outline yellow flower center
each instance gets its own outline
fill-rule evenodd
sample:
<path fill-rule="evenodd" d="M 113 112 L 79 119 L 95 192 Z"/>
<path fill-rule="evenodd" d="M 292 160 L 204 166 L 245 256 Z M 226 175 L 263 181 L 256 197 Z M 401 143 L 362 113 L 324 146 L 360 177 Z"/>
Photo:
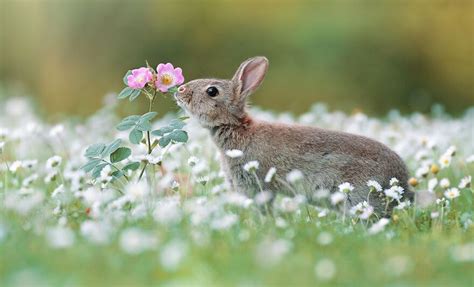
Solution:
<path fill-rule="evenodd" d="M 168 85 L 172 84 L 173 79 L 171 75 L 167 74 L 163 74 L 165 75 L 162 75 L 161 79 L 161 83 L 164 85 Z"/>

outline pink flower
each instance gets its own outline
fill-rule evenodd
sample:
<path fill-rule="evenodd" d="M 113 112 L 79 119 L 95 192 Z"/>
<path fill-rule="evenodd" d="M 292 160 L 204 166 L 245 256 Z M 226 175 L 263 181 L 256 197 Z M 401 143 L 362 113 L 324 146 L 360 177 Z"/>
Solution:
<path fill-rule="evenodd" d="M 127 83 L 130 88 L 135 89 L 140 89 L 144 88 L 146 84 L 152 80 L 153 76 L 153 75 L 149 68 L 143 67 L 140 68 L 132 70 L 131 75 L 127 75 Z"/>
<path fill-rule="evenodd" d="M 184 82 L 184 78 L 182 74 L 182 69 L 178 67 L 179 68 L 174 68 L 170 62 L 166 64 L 159 64 L 157 67 L 157 79 L 155 83 L 156 88 L 162 92 L 167 92 L 171 88 L 178 85 L 182 84 Z"/>

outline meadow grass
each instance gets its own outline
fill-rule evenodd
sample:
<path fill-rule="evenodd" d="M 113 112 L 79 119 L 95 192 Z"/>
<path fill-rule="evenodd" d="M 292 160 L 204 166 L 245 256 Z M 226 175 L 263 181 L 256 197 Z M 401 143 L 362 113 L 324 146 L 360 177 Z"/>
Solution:
<path fill-rule="evenodd" d="M 137 183 L 137 172 L 130 172 L 131 183 L 123 180 L 105 184 L 94 182 L 79 167 L 85 163 L 84 151 L 87 146 L 98 141 L 109 142 L 113 136 L 128 138 L 125 134 L 113 130 L 117 121 L 113 103 L 84 121 L 65 120 L 51 125 L 41 120 L 24 98 L 11 98 L 0 109 L 1 176 L 0 183 L 0 286 L 472 286 L 474 261 L 473 191 L 469 175 L 474 175 L 472 131 L 474 111 L 469 109 L 461 118 L 452 118 L 440 112 L 428 116 L 416 115 L 402 116 L 395 112 L 382 119 L 371 118 L 361 114 L 348 115 L 330 111 L 318 104 L 301 117 L 254 110 L 255 115 L 265 119 L 310 124 L 367 135 L 388 144 L 403 157 L 417 183 L 413 188 L 419 197 L 419 204 L 397 209 L 387 225 L 376 229 L 377 217 L 365 220 L 352 216 L 343 223 L 341 216 L 324 197 L 317 206 L 307 204 L 303 198 L 278 195 L 270 213 L 260 206 L 257 199 L 230 191 L 220 171 L 215 149 L 206 131 L 191 122 L 186 127 L 190 136 L 188 144 L 176 144 L 164 154 L 158 148 L 153 156 L 163 156 L 162 170 L 155 165 L 153 175 Z M 131 146 L 135 154 L 146 154 L 145 146 Z M 158 127 L 170 120 L 166 116 L 153 123 Z M 449 195 L 445 192 L 454 187 L 460 194 Z M 52 162 L 52 156 L 59 156 L 56 167 Z"/>

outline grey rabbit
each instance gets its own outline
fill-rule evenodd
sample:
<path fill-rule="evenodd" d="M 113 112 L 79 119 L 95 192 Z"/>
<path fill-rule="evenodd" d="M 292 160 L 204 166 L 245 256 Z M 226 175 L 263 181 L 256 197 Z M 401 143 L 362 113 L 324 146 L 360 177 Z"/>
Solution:
<path fill-rule="evenodd" d="M 175 95 L 178 104 L 189 114 L 198 120 L 201 125 L 209 130 L 215 143 L 222 153 L 222 166 L 233 189 L 252 195 L 262 189 L 274 192 L 291 192 L 282 179 L 264 183 L 263 179 L 270 168 L 276 167 L 276 178 L 285 178 L 287 174 L 293 170 L 299 170 L 304 176 L 303 180 L 307 191 L 310 194 L 322 189 L 332 193 L 338 191 L 339 183 L 350 182 L 354 188 L 347 196 L 346 209 L 370 197 L 369 201 L 378 215 L 389 215 L 394 203 L 390 204 L 387 213 L 384 197 L 375 192 L 369 194 L 368 180 L 375 180 L 384 188 L 390 188 L 389 180 L 394 177 L 399 180 L 399 185 L 404 188 L 404 199 L 413 200 L 413 194 L 407 187 L 407 169 L 402 159 L 393 151 L 383 144 L 369 138 L 357 135 L 307 126 L 272 123 L 255 119 L 248 114 L 246 107 L 246 100 L 262 83 L 269 65 L 267 58 L 260 56 L 243 61 L 231 80 L 215 79 L 197 79 L 181 85 Z M 258 161 L 259 167 L 256 172 L 259 181 L 257 182 L 256 176 L 244 170 L 243 166 L 250 161 Z M 225 155 L 226 151 L 236 149 L 243 151 L 243 156 L 233 158 Z"/>

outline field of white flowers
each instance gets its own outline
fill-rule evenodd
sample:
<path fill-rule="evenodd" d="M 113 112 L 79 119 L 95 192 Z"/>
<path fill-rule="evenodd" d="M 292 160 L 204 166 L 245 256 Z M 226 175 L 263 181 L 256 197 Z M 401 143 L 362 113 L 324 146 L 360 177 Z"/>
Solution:
<path fill-rule="evenodd" d="M 66 119 L 62 122 L 48 123 L 42 120 L 26 98 L 10 98 L 0 102 L 0 286 L 321 286 L 327 285 L 370 286 L 472 286 L 474 273 L 474 221 L 472 178 L 474 171 L 474 108 L 468 109 L 464 115 L 453 118 L 436 106 L 430 116 L 418 114 L 403 116 L 394 111 L 382 118 L 373 118 L 360 113 L 349 115 L 339 112 L 330 112 L 322 105 L 316 105 L 303 115 L 280 114 L 254 109 L 253 114 L 259 118 L 287 122 L 296 122 L 365 135 L 383 142 L 399 153 L 406 162 L 413 177 L 410 182 L 417 195 L 417 205 L 400 203 L 391 219 L 378 219 L 362 207 L 353 210 L 343 223 L 342 215 L 333 211 L 329 193 L 322 191 L 312 195 L 322 203 L 317 206 L 307 204 L 304 196 L 290 197 L 279 196 L 273 203 L 272 213 L 262 209 L 268 199 L 265 193 L 258 193 L 253 199 L 229 190 L 220 171 L 217 151 L 206 131 L 190 120 L 184 128 L 190 136 L 187 144 L 178 143 L 163 149 L 157 148 L 148 156 L 146 145 L 128 145 L 128 132 L 120 132 L 114 128 L 120 121 L 116 113 L 117 103 L 109 98 L 104 108 L 85 120 Z M 118 164 L 120 168 L 130 162 L 151 163 L 147 169 L 155 169 L 154 177 L 148 175 L 138 181 L 140 169 L 127 171 L 126 177 L 112 181 L 113 167 L 104 168 L 96 181 L 80 169 L 88 160 L 83 156 L 87 147 L 97 142 L 109 143 L 117 137 L 133 151 L 133 156 Z M 169 115 L 152 122 L 154 129 L 163 126 L 177 115 Z M 292 174 L 286 179 L 290 185 L 296 185 L 300 175 Z M 334 197 L 332 203 L 339 204 Z"/>

